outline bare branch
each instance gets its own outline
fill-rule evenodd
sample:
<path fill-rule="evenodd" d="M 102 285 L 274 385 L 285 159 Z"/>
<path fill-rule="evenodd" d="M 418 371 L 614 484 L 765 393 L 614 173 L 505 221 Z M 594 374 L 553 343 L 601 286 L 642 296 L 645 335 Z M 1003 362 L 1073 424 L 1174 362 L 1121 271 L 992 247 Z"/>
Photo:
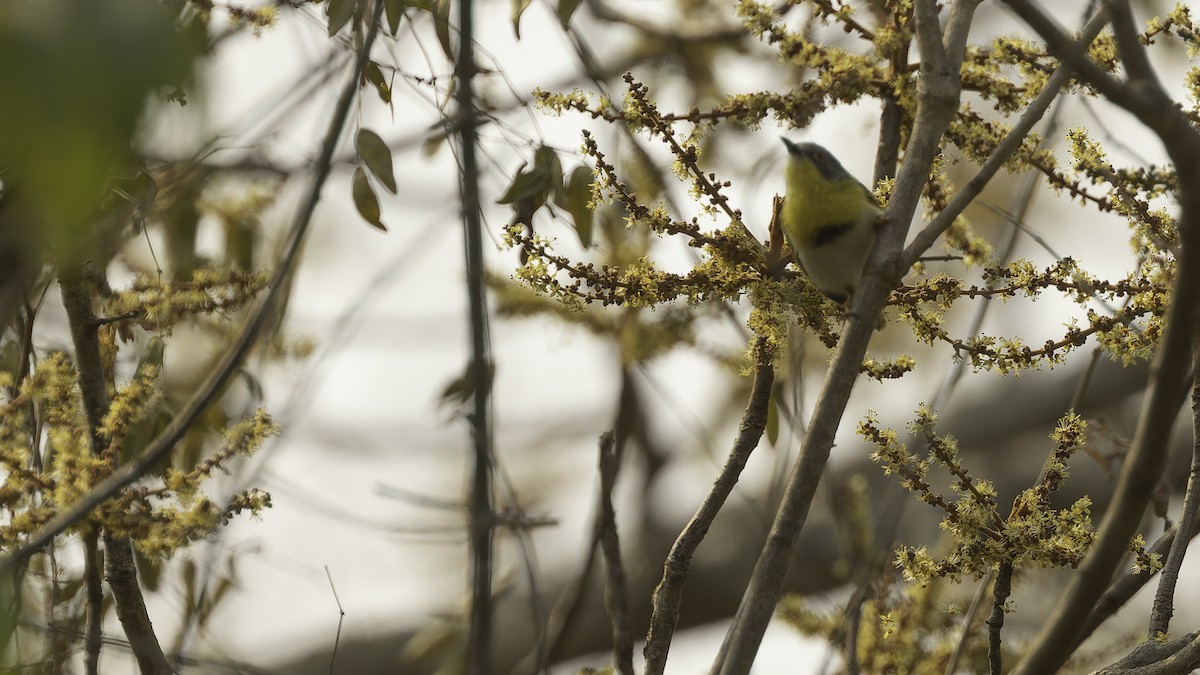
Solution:
<path fill-rule="evenodd" d="M 599 451 L 599 469 L 601 481 L 600 504 L 598 525 L 601 533 L 600 542 L 604 556 L 607 574 L 606 597 L 612 624 L 614 663 L 615 670 L 622 675 L 634 675 L 633 662 L 633 642 L 632 624 L 625 570 L 622 561 L 612 496 L 619 468 L 619 453 L 614 433 L 610 431 L 601 436 Z"/>
<path fill-rule="evenodd" d="M 1193 382 L 1192 395 L 1193 453 L 1181 516 L 1177 525 L 1179 535 L 1171 547 L 1160 576 L 1149 623 L 1148 633 L 1150 639 L 1167 634 L 1173 610 L 1174 595 L 1179 573 L 1189 545 L 1197 530 L 1197 514 L 1200 510 L 1200 377 Z M 1197 355 L 1200 356 L 1200 340 L 1196 340 Z"/>
<path fill-rule="evenodd" d="M 773 354 L 766 338 L 759 337 L 755 345 L 755 366 L 754 381 L 738 434 L 725 464 L 715 480 L 711 490 L 673 544 L 665 562 L 663 577 L 654 592 L 652 615 L 644 649 L 647 675 L 661 675 L 665 667 L 669 649 L 679 618 L 679 606 L 692 557 L 707 533 L 710 526 L 736 484 L 752 452 L 759 442 L 766 426 L 771 389 L 774 381 Z"/>
<path fill-rule="evenodd" d="M 1011 584 L 1013 573 L 1013 566 L 1011 562 L 1005 562 L 1000 565 L 995 577 L 995 582 L 993 586 L 993 604 L 992 611 L 987 621 L 989 640 L 989 669 L 990 675 L 1000 675 L 1002 671 L 1002 644 L 1001 637 L 1005 614 L 1005 605 L 1011 592 Z"/>
<path fill-rule="evenodd" d="M 1200 633 L 1194 632 L 1179 638 L 1165 642 L 1153 641 L 1141 644 L 1128 655 L 1112 666 L 1096 671 L 1096 675 L 1185 675 L 1200 667 Z"/>
<path fill-rule="evenodd" d="M 1151 573 L 1126 570 L 1108 588 L 1097 600 L 1075 639 L 1074 649 L 1089 637 L 1097 628 L 1114 615 L 1127 603 L 1155 576 Z M 1162 556 L 1170 551 L 1178 531 L 1178 525 L 1174 525 L 1162 534 L 1145 552 Z"/>
<path fill-rule="evenodd" d="M 99 675 L 99 660 L 102 643 L 102 626 L 104 613 L 103 600 L 103 589 L 101 572 L 103 560 L 99 547 L 99 533 L 94 531 L 84 535 L 83 540 L 85 560 L 84 579 L 86 596 L 84 650 L 85 672 L 89 675 Z"/>

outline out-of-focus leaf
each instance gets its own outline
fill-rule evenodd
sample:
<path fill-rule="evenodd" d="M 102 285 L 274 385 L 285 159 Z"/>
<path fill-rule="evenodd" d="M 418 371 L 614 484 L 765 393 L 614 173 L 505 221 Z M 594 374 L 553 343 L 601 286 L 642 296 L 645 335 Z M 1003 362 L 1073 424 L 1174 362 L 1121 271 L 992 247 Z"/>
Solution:
<path fill-rule="evenodd" d="M 440 44 L 446 56 L 453 62 L 455 58 L 454 52 L 450 37 L 450 20 L 451 0 L 434 0 L 433 5 L 433 12 L 435 33 Z"/>
<path fill-rule="evenodd" d="M 392 100 L 392 94 L 391 89 L 383 72 L 379 65 L 372 61 L 368 65 L 365 71 L 365 80 L 374 86 L 380 99 L 385 103 L 390 104 Z"/>
<path fill-rule="evenodd" d="M 356 135 L 355 144 L 356 151 L 373 175 L 394 195 L 397 191 L 397 186 L 393 170 L 393 159 L 390 149 L 377 133 L 366 129 L 360 129 Z"/>
<path fill-rule="evenodd" d="M 558 203 L 571 214 L 581 245 L 588 249 L 592 246 L 593 238 L 593 211 L 590 204 L 594 179 L 593 172 L 584 166 L 578 166 L 571 173 L 566 183 L 563 196 Z"/>
<path fill-rule="evenodd" d="M 561 199 L 564 188 L 564 181 L 562 169 L 558 154 L 552 148 L 542 145 L 535 153 L 534 165 L 536 170 L 545 171 L 548 187 L 555 199 Z"/>
<path fill-rule="evenodd" d="M 369 183 L 365 172 L 362 167 L 356 167 L 352 182 L 352 195 L 355 206 L 361 216 L 370 224 L 385 233 L 387 229 L 380 219 L 381 213 L 379 200 Z"/>
<path fill-rule="evenodd" d="M 445 134 L 441 133 L 436 133 L 425 140 L 421 146 L 421 153 L 424 158 L 429 158 L 435 155 L 445 144 L 446 138 Z"/>
<path fill-rule="evenodd" d="M 529 198 L 545 189 L 545 174 L 536 170 L 526 171 L 522 167 L 517 174 L 505 192 L 496 202 L 503 204 L 512 204 L 524 199 Z"/>
<path fill-rule="evenodd" d="M 387 26 L 390 34 L 395 36 L 398 30 L 400 22 L 402 18 L 405 4 L 404 0 L 384 0 L 384 7 Z"/>
<path fill-rule="evenodd" d="M 53 251 L 57 261 L 71 267 L 89 261 L 101 268 L 107 263 L 97 248 L 114 234 L 102 230 L 84 231 L 84 227 L 98 228 L 87 215 L 98 203 L 114 175 L 132 175 L 136 168 L 130 146 L 148 99 L 162 102 L 166 90 L 181 92 L 190 85 L 193 61 L 203 52 L 207 33 L 195 30 L 197 22 L 171 13 L 167 3 L 121 0 L 99 3 L 88 0 L 39 0 L 38 2 L 0 2 L 0 80 L 0 161 L 4 166 L 5 201 L 20 199 L 19 209 L 27 214 L 20 243 L 32 250 Z"/>
<path fill-rule="evenodd" d="M 356 4 L 356 0 L 329 0 L 327 5 L 328 23 L 328 35 L 331 37 L 338 33 L 349 21 L 353 16 Z"/>
<path fill-rule="evenodd" d="M 446 385 L 440 395 L 440 406 L 449 409 L 456 415 L 464 413 L 476 390 L 475 363 L 469 363 L 462 374 Z M 494 377 L 495 371 L 495 364 L 489 364 L 487 371 L 483 375 L 484 386 L 489 386 Z"/>
<path fill-rule="evenodd" d="M 515 36 L 519 41 L 520 37 L 520 20 L 522 15 L 531 4 L 531 0 L 511 0 L 511 19 Z"/>
<path fill-rule="evenodd" d="M 557 197 L 563 194 L 563 179 L 561 165 L 555 152 L 550 148 L 543 146 L 535 153 L 533 168 L 527 170 L 522 166 L 506 191 L 497 202 L 503 204 L 510 204 L 531 198 L 534 202 L 533 209 L 539 208 L 552 193 Z"/>
<path fill-rule="evenodd" d="M 143 554 L 134 546 L 134 555 L 138 571 L 138 575 L 142 583 L 146 589 L 152 592 L 159 590 L 162 579 L 162 561 L 147 556 Z"/>
<path fill-rule="evenodd" d="M 559 0 L 558 7 L 558 15 L 563 29 L 567 28 L 572 17 L 575 12 L 581 4 L 581 0 Z"/>

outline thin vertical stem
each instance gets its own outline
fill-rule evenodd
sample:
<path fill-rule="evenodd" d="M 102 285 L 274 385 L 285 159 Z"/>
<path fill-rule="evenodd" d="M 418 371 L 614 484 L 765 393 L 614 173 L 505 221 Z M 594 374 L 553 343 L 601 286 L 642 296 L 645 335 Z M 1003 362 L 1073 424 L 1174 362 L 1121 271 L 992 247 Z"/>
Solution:
<path fill-rule="evenodd" d="M 472 0 L 459 0 L 459 41 L 456 67 L 458 128 L 460 143 L 461 186 L 471 341 L 471 374 L 473 381 L 473 395 L 471 421 L 474 460 L 470 496 L 470 543 L 472 562 L 472 597 L 468 651 L 468 673 L 483 675 L 489 672 L 491 628 L 491 587 L 493 532 L 494 521 L 491 492 L 491 436 L 489 407 L 491 372 L 483 281 L 483 252 L 476 152 L 477 124 L 473 95 L 473 78 L 476 72 L 474 56 Z"/>
<path fill-rule="evenodd" d="M 85 588 L 85 621 L 84 656 L 85 674 L 90 675 L 98 675 L 102 636 L 101 627 L 103 615 L 102 557 L 99 550 L 99 534 L 94 530 L 83 535 L 85 562 L 84 576 Z"/>
<path fill-rule="evenodd" d="M 1011 593 L 1011 583 L 1013 572 L 1012 562 L 1006 561 L 1000 564 L 993 587 L 993 594 L 994 598 L 992 612 L 986 621 L 989 631 L 989 671 L 991 675 L 1000 675 L 1002 671 L 1002 630 L 1005 618 L 1005 611 L 1004 607 Z"/>

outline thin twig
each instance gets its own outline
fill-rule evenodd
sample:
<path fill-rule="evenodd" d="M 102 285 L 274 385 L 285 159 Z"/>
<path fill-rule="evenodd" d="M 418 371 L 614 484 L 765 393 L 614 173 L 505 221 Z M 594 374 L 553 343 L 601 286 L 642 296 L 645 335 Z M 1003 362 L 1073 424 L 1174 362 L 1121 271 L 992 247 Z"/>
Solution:
<path fill-rule="evenodd" d="M 324 565 L 324 569 L 339 612 L 339 620 L 329 664 L 329 675 L 333 675 L 335 668 L 336 658 L 340 641 L 340 635 L 343 627 L 345 612 L 343 607 L 340 602 L 328 565 Z"/>
<path fill-rule="evenodd" d="M 1114 615 L 1138 593 L 1156 574 L 1148 572 L 1137 572 L 1127 568 L 1118 578 L 1114 580 L 1094 604 L 1088 616 L 1074 640 L 1073 649 L 1087 639 L 1097 628 Z M 1174 525 L 1168 529 L 1145 551 L 1149 554 L 1165 555 L 1170 551 L 1178 531 L 1178 525 Z"/>
<path fill-rule="evenodd" d="M 602 474 L 601 493 L 597 500 L 597 509 L 592 519 L 592 532 L 586 552 L 582 571 L 561 595 L 552 612 L 535 648 L 535 653 L 527 656 L 514 672 L 549 672 L 550 662 L 558 657 L 565 642 L 566 636 L 580 614 L 585 589 L 596 561 L 604 531 L 603 494 L 605 487 Z M 638 406 L 639 399 L 631 371 L 622 367 L 616 417 L 613 424 L 616 459 L 618 466 L 623 455 L 623 448 L 635 426 L 634 418 L 639 415 Z M 527 665 L 533 659 L 534 666 Z"/>
<path fill-rule="evenodd" d="M 663 576 L 653 595 L 653 608 L 644 651 L 647 675 L 661 675 L 665 667 L 672 638 L 679 620 L 679 607 L 691 560 L 716 516 L 732 491 L 754 448 L 758 445 L 766 425 L 770 395 L 774 379 L 771 348 L 767 339 L 760 336 L 755 343 L 755 368 L 753 385 L 738 433 L 726 463 L 717 477 L 711 490 L 673 544 L 664 565 Z"/>
<path fill-rule="evenodd" d="M 238 334 L 184 408 L 149 444 L 138 459 L 117 470 L 69 508 L 50 521 L 28 539 L 26 543 L 0 559 L 0 574 L 9 572 L 20 562 L 47 545 L 58 535 L 88 515 L 91 511 L 125 487 L 134 483 L 163 460 L 230 381 L 272 317 L 277 303 L 287 286 L 286 281 L 293 269 L 324 185 L 331 171 L 331 160 L 367 63 L 384 2 L 377 0 L 373 20 L 368 29 L 352 73 L 335 107 L 311 181 L 289 231 L 279 262 L 262 298 L 253 308 Z"/>
<path fill-rule="evenodd" d="M 989 640 L 989 649 L 988 654 L 990 675 L 1001 675 L 1002 671 L 1001 637 L 1005 614 L 1005 605 L 1011 592 L 1011 584 L 1013 572 L 1013 563 L 1006 561 L 1000 564 L 993 587 L 993 605 L 991 613 L 987 621 Z"/>
<path fill-rule="evenodd" d="M 633 662 L 633 638 L 631 613 L 629 604 L 627 577 L 622 561 L 612 496 L 619 470 L 619 460 L 615 435 L 610 431 L 601 435 L 599 451 L 599 468 L 601 483 L 599 517 L 601 548 L 604 556 L 607 573 L 606 598 L 612 624 L 614 665 L 615 670 L 622 675 L 634 675 Z"/>
<path fill-rule="evenodd" d="M 1182 510 L 1177 526 L 1179 534 L 1167 557 L 1161 572 L 1151 613 L 1148 630 L 1149 640 L 1167 634 L 1173 611 L 1174 596 L 1180 570 L 1192 537 L 1197 530 L 1197 514 L 1200 509 L 1200 377 L 1193 382 L 1192 395 L 1192 408 L 1193 444 L 1192 457 Z M 1196 342 L 1196 357 L 1200 357 L 1200 337 Z"/>

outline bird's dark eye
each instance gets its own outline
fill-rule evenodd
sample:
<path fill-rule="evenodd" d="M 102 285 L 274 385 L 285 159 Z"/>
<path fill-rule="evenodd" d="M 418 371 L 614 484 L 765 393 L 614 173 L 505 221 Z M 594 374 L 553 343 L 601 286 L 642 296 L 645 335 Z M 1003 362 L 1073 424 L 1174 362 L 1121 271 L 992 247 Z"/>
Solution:
<path fill-rule="evenodd" d="M 824 152 L 823 152 L 817 151 L 819 152 L 814 153 L 814 158 L 819 161 L 825 161 L 826 157 Z"/>

